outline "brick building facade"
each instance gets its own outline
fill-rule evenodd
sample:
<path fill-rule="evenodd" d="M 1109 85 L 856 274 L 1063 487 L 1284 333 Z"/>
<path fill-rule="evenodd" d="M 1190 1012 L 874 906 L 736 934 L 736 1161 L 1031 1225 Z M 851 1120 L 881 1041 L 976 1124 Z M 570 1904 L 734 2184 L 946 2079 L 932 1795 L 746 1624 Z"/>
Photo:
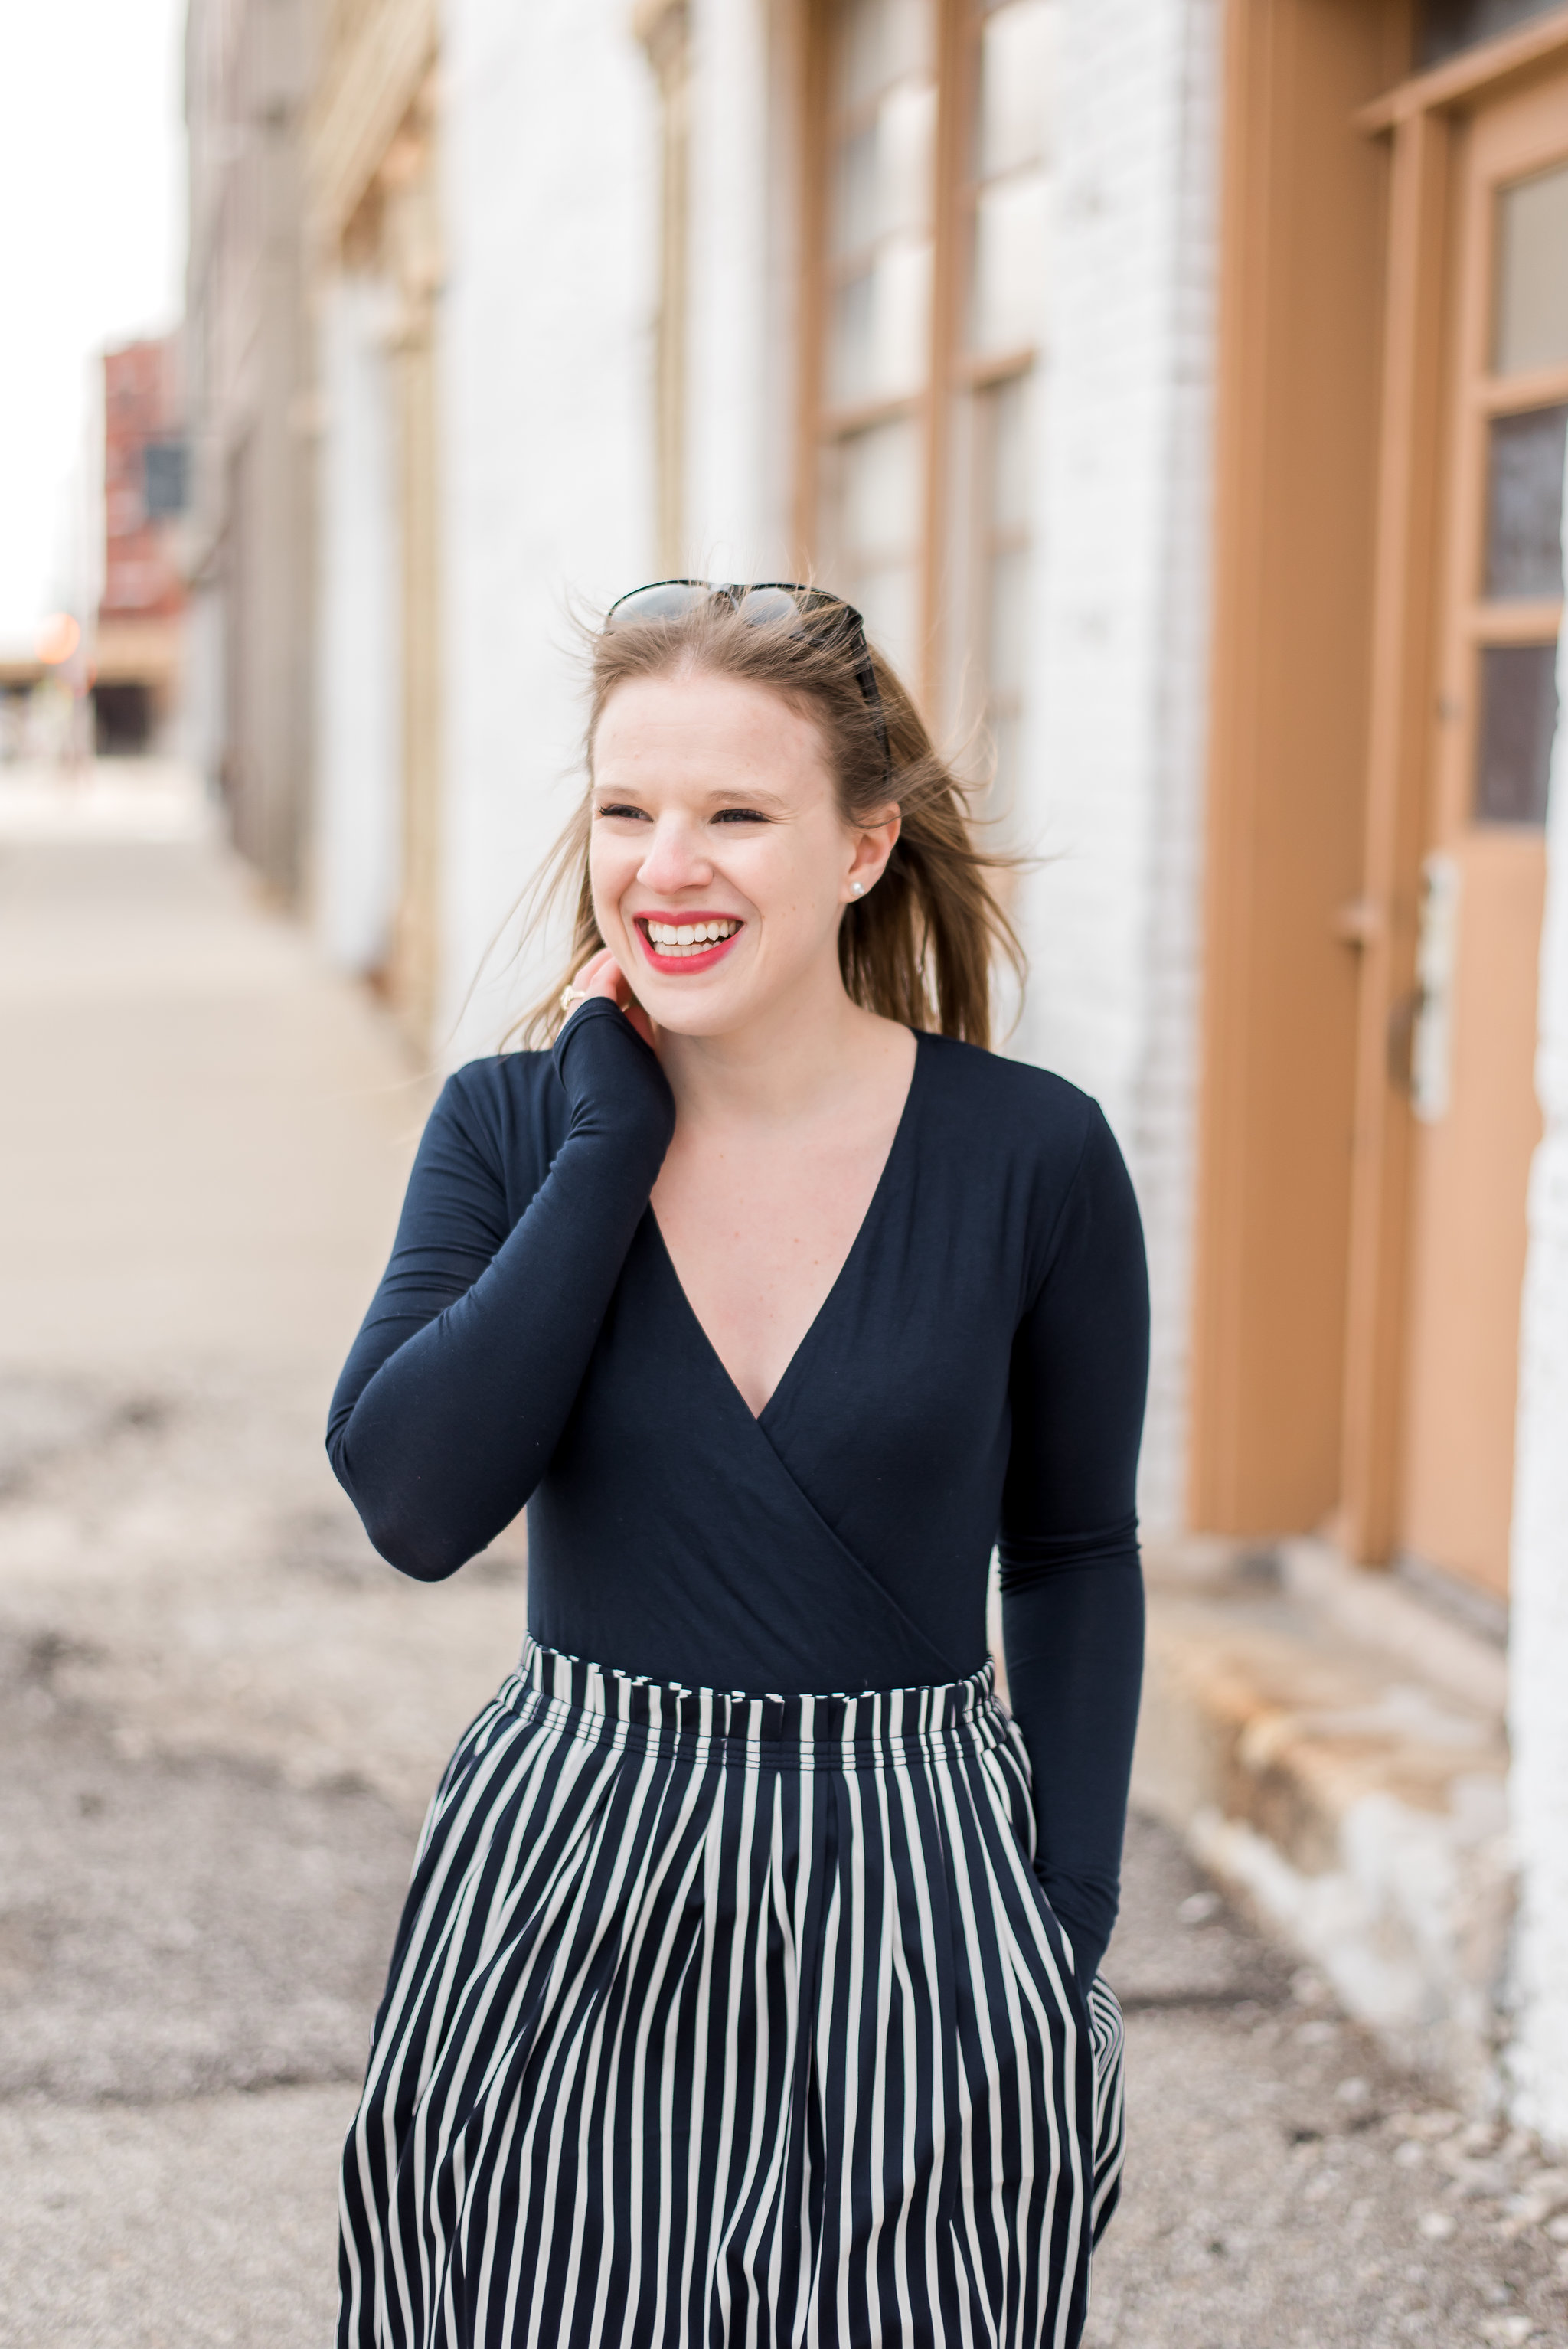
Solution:
<path fill-rule="evenodd" d="M 100 752 L 148 750 L 167 731 L 180 681 L 184 589 L 180 567 L 179 523 L 184 508 L 186 453 L 181 339 L 139 340 L 105 355 L 103 367 L 105 549 L 92 665 L 95 730 Z"/>
<path fill-rule="evenodd" d="M 305 853 L 311 816 L 315 605 L 312 351 L 303 225 L 303 128 L 318 29 L 316 0 L 191 0 L 186 21 L 185 88 L 190 190 L 185 347 L 190 430 L 190 723 L 196 756 L 227 808 L 235 840 L 284 900 L 299 901 L 307 881 Z"/>
<path fill-rule="evenodd" d="M 1563 786 L 1549 793 L 1568 323 L 1568 7 L 1267 0 L 331 0 L 294 113 L 314 350 L 308 387 L 268 394 L 313 467 L 308 698 L 293 706 L 313 781 L 290 805 L 291 864 L 335 953 L 381 978 L 420 1043 L 447 1060 L 490 1049 L 538 970 L 505 951 L 510 909 L 571 806 L 579 722 L 571 615 L 655 575 L 816 576 L 852 595 L 971 765 L 988 817 L 1037 858 L 1017 899 L 1034 973 L 1010 1049 L 1057 1066 L 1101 1097 L 1135 1170 L 1150 1244 L 1156 1341 L 1143 1497 L 1155 1606 L 1140 1785 L 1408 2054 L 1568 2139 L 1568 1756 L 1552 1690 L 1568 1665 L 1562 1090 Z"/>

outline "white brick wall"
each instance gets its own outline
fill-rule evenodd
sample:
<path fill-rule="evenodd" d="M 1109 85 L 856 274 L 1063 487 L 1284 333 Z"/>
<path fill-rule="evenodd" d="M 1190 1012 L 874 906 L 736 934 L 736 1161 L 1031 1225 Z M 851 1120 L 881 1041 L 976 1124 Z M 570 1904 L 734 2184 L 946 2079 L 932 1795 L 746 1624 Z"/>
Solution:
<path fill-rule="evenodd" d="M 1563 1700 L 1568 1679 L 1568 720 L 1565 716 L 1555 745 L 1548 842 L 1548 893 L 1541 970 L 1537 1085 L 1546 1126 L 1532 1168 L 1530 1199 L 1530 1243 L 1523 1301 L 1511 1577 L 1511 1809 L 1520 1900 L 1515 1975 L 1516 2033 L 1509 2058 L 1518 2116 L 1561 2144 L 1568 2145 L 1568 1710 Z M 1568 642 L 1559 651 L 1559 688 L 1568 714 Z"/>
<path fill-rule="evenodd" d="M 318 466 L 319 523 L 317 737 L 312 867 L 312 912 L 318 934 L 332 958 L 346 969 L 366 971 L 385 960 L 398 885 L 401 854 L 401 755 L 397 678 L 401 649 L 400 561 L 397 525 L 397 432 L 387 339 L 392 325 L 390 291 L 373 278 L 344 274 L 323 288 L 317 347 L 325 412 Z"/>
<path fill-rule="evenodd" d="M 576 761 L 583 708 L 570 609 L 572 596 L 597 605 L 653 574 L 653 332 L 657 290 L 657 103 L 652 71 L 631 36 L 625 0 L 449 0 L 444 25 L 444 203 L 448 270 L 441 326 L 446 747 L 441 885 L 445 952 L 439 1030 L 449 1061 L 492 1049 L 509 1007 L 526 999 L 532 977 L 491 957 L 490 977 L 462 1009 L 480 956 L 570 812 L 579 779 Z"/>
<path fill-rule="evenodd" d="M 693 0 L 690 20 L 691 62 L 686 486 L 686 565 L 692 574 L 729 580 L 779 575 L 786 540 L 781 527 L 776 406 L 769 385 L 780 374 L 793 395 L 793 355 L 782 353 L 769 332 L 773 271 L 779 246 L 771 206 L 770 140 L 777 125 L 770 87 L 767 10 L 760 0 Z"/>
<path fill-rule="evenodd" d="M 1036 676 L 1016 828 L 1052 860 L 1024 886 L 1021 912 L 1035 975 L 1014 1049 L 1084 1083 L 1100 1098 L 1126 1148 L 1146 1215 L 1155 1303 L 1154 1358 L 1142 1506 L 1150 1531 L 1180 1525 L 1186 1465 L 1188 1319 L 1195 1160 L 1221 0 L 1067 0 L 1040 489 Z M 653 572 L 652 327 L 656 296 L 656 109 L 652 78 L 628 33 L 624 0 L 448 0 L 444 71 L 448 280 L 442 328 L 447 778 L 443 874 L 449 1059 L 489 1048 L 523 979 L 502 970 L 458 1019 L 477 957 L 572 804 L 582 701 L 570 666 L 569 589 L 598 603 Z M 1539 1079 L 1549 1127 L 1535 1165 L 1524 1325 L 1514 1559 L 1513 1817 L 1522 1887 L 1512 2080 L 1521 2117 L 1568 2137 L 1568 738 L 1558 745 Z M 775 80 L 762 0 L 695 0 L 687 541 L 692 562 L 740 576 L 781 560 L 793 359 L 789 342 Z"/>
<path fill-rule="evenodd" d="M 1038 665 L 1017 824 L 1054 861 L 1025 888 L 1023 916 L 1036 974 L 1014 1050 L 1058 1068 L 1099 1095 L 1129 1154 L 1148 1226 L 1157 1320 L 1143 1505 L 1152 1530 L 1179 1521 L 1185 1472 L 1187 1321 L 1192 1200 L 1220 0 L 1066 0 L 1058 187 L 1039 490 Z M 448 279 L 443 326 L 448 756 L 443 884 L 448 1058 L 487 1048 L 526 979 L 492 957 L 490 980 L 461 1009 L 480 956 L 570 806 L 581 705 L 569 667 L 568 589 L 599 600 L 653 572 L 652 327 L 656 296 L 656 96 L 618 0 L 548 0 L 522 12 L 500 0 L 449 0 L 445 54 Z M 762 0 L 693 0 L 688 343 L 687 537 L 690 562 L 730 576 L 772 571 L 784 558 L 793 367 L 780 278 L 792 261 L 778 146 L 778 74 Z"/>
<path fill-rule="evenodd" d="M 1045 400 L 1037 688 L 1026 753 L 1019 830 L 1050 862 L 1026 885 L 1022 912 L 1034 977 L 1014 1050 L 1079 1081 L 1100 1099 L 1129 1157 L 1146 1219 L 1154 1299 L 1154 1350 L 1141 1501 L 1146 1526 L 1158 1532 L 1181 1522 L 1185 1475 L 1188 1329 L 1196 1113 L 1197 1034 L 1219 91 L 1219 0 L 1068 0 L 1053 305 Z"/>
<path fill-rule="evenodd" d="M 1178 1521 L 1185 1471 L 1186 1355 L 1193 1154 L 1217 107 L 1217 0 L 1068 0 L 1050 341 L 1042 415 L 1037 681 L 1018 822 L 1053 861 L 1025 890 L 1023 914 L 1036 972 L 1015 1050 L 1059 1068 L 1101 1097 L 1130 1158 L 1148 1226 L 1157 1317 L 1143 1507 L 1155 1530 Z M 443 1027 L 458 1022 L 448 1057 L 486 1048 L 525 981 L 501 960 L 463 1012 L 476 962 L 570 805 L 580 708 L 569 666 L 568 588 L 599 600 L 653 571 L 651 329 L 656 295 L 656 110 L 652 79 L 613 0 L 557 0 L 521 12 L 498 0 L 450 0 L 447 19 L 445 181 L 449 270 L 443 322 L 448 743 Z M 769 157 L 770 63 L 761 0 L 696 0 L 693 18 L 687 543 L 693 562 L 740 575 L 782 560 L 787 413 L 768 388 L 794 375 L 778 333 L 777 160 Z M 561 103 L 562 93 L 590 89 L 593 107 Z"/>

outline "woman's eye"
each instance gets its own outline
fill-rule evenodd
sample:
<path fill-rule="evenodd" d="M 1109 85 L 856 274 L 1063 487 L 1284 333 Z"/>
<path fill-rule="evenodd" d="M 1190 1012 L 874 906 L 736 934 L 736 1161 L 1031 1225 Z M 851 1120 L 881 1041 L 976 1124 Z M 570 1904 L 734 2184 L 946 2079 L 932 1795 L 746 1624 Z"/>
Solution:
<path fill-rule="evenodd" d="M 615 802 L 606 802 L 599 805 L 594 812 L 601 819 L 619 819 L 645 820 L 644 811 L 631 804 Z"/>
<path fill-rule="evenodd" d="M 769 821 L 768 817 L 759 811 L 745 808 L 733 808 L 718 812 L 714 819 L 717 823 L 763 823 Z"/>

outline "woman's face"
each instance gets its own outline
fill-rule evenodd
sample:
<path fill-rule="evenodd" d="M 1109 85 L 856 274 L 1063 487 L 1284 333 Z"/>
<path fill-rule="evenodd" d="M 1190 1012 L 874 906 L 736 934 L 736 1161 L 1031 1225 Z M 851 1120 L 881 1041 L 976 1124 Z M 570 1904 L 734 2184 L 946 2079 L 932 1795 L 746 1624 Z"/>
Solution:
<path fill-rule="evenodd" d="M 600 933 L 656 1026 L 694 1036 L 726 1033 L 826 984 L 838 988 L 837 935 L 844 906 L 876 884 L 898 833 L 896 807 L 868 831 L 843 823 L 817 727 L 776 693 L 749 680 L 700 672 L 630 680 L 613 690 L 593 735 L 590 877 Z"/>

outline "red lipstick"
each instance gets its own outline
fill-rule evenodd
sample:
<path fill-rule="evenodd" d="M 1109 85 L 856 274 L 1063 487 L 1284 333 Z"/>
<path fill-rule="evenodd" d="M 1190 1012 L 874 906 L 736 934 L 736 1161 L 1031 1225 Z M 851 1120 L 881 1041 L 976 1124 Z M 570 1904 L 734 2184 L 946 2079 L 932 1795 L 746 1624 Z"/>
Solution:
<path fill-rule="evenodd" d="M 633 926 L 646 960 L 657 973 L 684 977 L 713 968 L 724 957 L 740 936 L 744 926 L 735 916 L 697 911 L 692 913 L 637 915 L 633 917 Z M 736 928 L 727 936 L 707 944 L 694 939 L 675 952 L 665 951 L 649 935 L 649 924 L 657 924 L 661 929 L 692 929 L 709 923 L 736 922 Z"/>

